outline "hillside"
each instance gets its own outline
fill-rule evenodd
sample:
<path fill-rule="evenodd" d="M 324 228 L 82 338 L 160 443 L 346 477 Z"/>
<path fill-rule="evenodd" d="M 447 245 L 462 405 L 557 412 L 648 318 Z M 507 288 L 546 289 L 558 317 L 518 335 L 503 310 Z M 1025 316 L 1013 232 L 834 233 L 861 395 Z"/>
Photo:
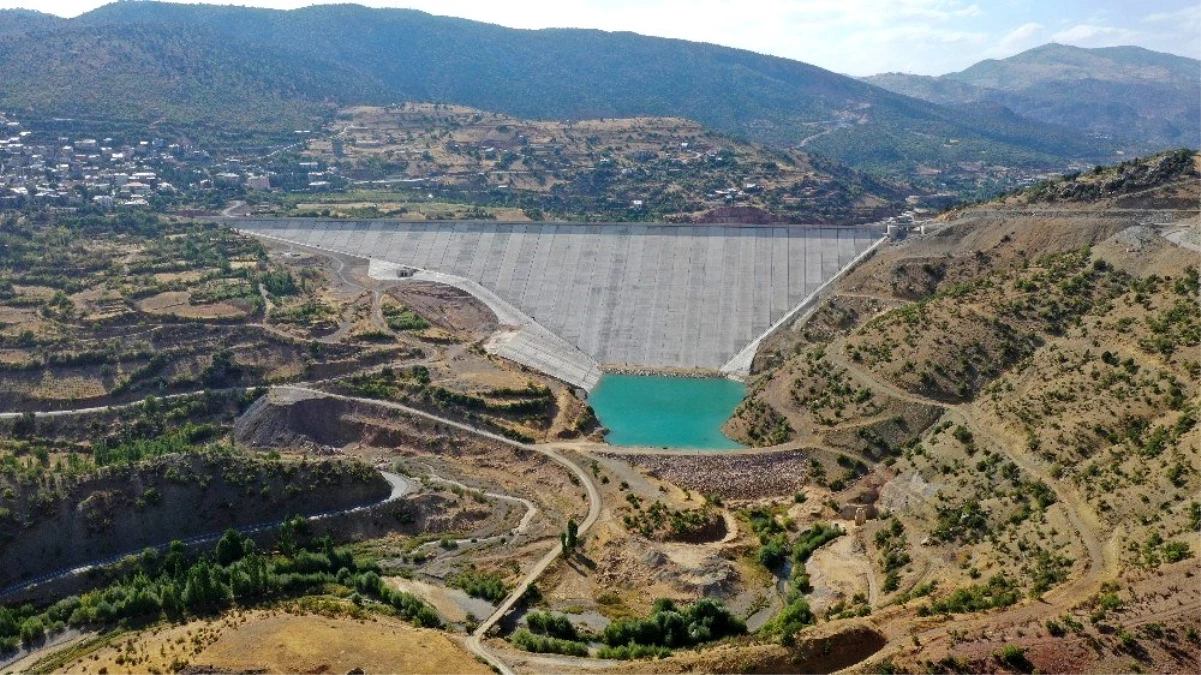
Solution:
<path fill-rule="evenodd" d="M 347 192 L 303 195 L 255 194 L 248 198 L 256 212 L 283 215 L 389 216 L 415 220 L 453 217 L 516 219 L 579 219 L 600 220 L 851 223 L 878 220 L 900 209 L 908 186 L 889 183 L 801 151 L 776 149 L 712 131 L 692 121 L 674 118 L 597 119 L 566 122 L 527 120 L 456 105 L 405 104 L 385 107 L 358 106 L 341 111 L 323 135 L 309 139 L 305 153 L 350 181 Z"/>
<path fill-rule="evenodd" d="M 974 85 L 941 77 L 893 72 L 889 72 L 865 77 L 861 79 L 874 85 L 904 95 L 942 105 L 953 106 L 974 103 L 987 99 L 987 91 Z"/>
<path fill-rule="evenodd" d="M 36 11 L 21 9 L 0 9 L 0 34 L 8 34 L 23 33 L 55 27 L 66 22 L 66 20 L 54 15 L 41 13 Z"/>
<path fill-rule="evenodd" d="M 107 455 L 97 451 L 95 467 L 77 457 L 69 474 L 48 475 L 35 464 L 20 466 L 8 462 L 0 476 L 0 484 L 13 493 L 0 520 L 0 551 L 11 562 L 0 575 L 0 586 L 76 564 L 159 544 L 170 539 L 212 534 L 228 527 L 253 525 L 295 514 L 313 514 L 377 502 L 388 496 L 388 484 L 370 467 L 361 463 L 326 459 L 315 462 L 267 461 L 257 455 L 216 446 L 158 458 L 133 465 L 124 464 L 126 454 L 135 455 L 135 441 L 115 447 L 106 463 L 98 459 Z M 246 492 L 253 492 L 256 499 L 246 499 Z M 151 440 L 140 447 L 154 446 Z"/>
<path fill-rule="evenodd" d="M 944 105 L 961 105 L 987 101 L 1003 104 L 1024 117 L 1098 136 L 1113 137 L 1130 150 L 1140 152 L 1180 145 L 1198 146 L 1201 136 L 1201 64 L 1196 60 L 1135 47 L 1117 47 L 1089 49 L 1051 43 L 1005 59 L 982 61 L 960 72 L 934 77 L 887 73 L 863 79 L 888 90 Z"/>
<path fill-rule="evenodd" d="M 1109 148 L 1066 130 L 987 111 L 966 112 L 932 105 L 803 63 L 718 46 L 620 33 L 564 29 L 525 31 L 403 10 L 376 10 L 353 6 L 321 6 L 289 11 L 140 2 L 111 4 L 66 22 L 45 22 L 44 28 L 9 35 L 0 41 L 0 68 L 10 75 L 0 103 L 23 112 L 62 115 L 139 116 L 142 120 L 292 131 L 304 117 L 315 119 L 329 113 L 326 103 L 388 103 L 405 100 L 457 103 L 527 118 L 682 117 L 753 139 L 783 146 L 805 143 L 812 151 L 881 171 L 904 171 L 922 163 L 940 166 L 980 160 L 1009 165 L 1061 165 L 1068 159 L 1108 155 Z"/>
<path fill-rule="evenodd" d="M 412 666 L 411 649 L 379 653 L 377 645 L 461 644 L 484 661 L 520 672 L 558 672 L 565 656 L 628 660 L 617 672 L 1131 672 L 1191 673 L 1201 650 L 1201 590 L 1193 583 L 1200 541 L 1198 390 L 1197 157 L 1179 151 L 1094 170 L 948 214 L 882 246 L 838 280 L 812 316 L 773 335 L 762 348 L 746 400 L 727 429 L 755 447 L 721 453 L 618 448 L 596 442 L 596 417 L 567 387 L 484 351 L 499 319 L 464 293 L 423 280 L 370 278 L 368 261 L 275 241 L 258 244 L 224 229 L 149 219 L 59 217 L 51 227 L 12 217 L 0 229 L 14 258 L 2 289 L 4 367 L 32 386 L 9 396 L 75 405 L 86 377 L 101 397 L 110 382 L 129 382 L 141 404 L 58 416 L 14 415 L 0 425 L 0 539 L 30 573 L 216 522 L 221 526 L 314 509 L 313 495 L 332 488 L 340 504 L 368 501 L 382 485 L 368 466 L 413 489 L 389 503 L 304 527 L 292 519 L 253 540 L 227 533 L 215 548 L 171 546 L 86 575 L 56 575 L 0 606 L 0 666 L 13 671 L 257 668 L 437 672 Z M 339 158 L 347 172 L 379 170 L 376 154 L 412 147 L 420 161 L 497 172 L 487 151 L 511 123 L 522 135 L 557 134 L 564 158 L 583 163 L 589 139 L 632 133 L 631 150 L 666 153 L 712 140 L 682 121 L 650 120 L 542 126 L 471 110 L 407 106 L 351 111 Z M 169 312 L 177 329 L 199 323 L 206 330 L 175 340 L 176 358 L 155 371 L 98 336 L 110 328 L 135 343 Z M 340 355 L 354 375 L 301 385 L 160 399 L 159 393 L 215 379 L 246 384 L 294 379 Z M 254 336 L 268 334 L 307 352 L 262 353 Z M 206 345 L 220 326 L 239 329 L 221 358 Z M 437 113 L 447 134 L 436 144 L 419 120 Z M 398 638 L 399 620 L 443 631 Z M 74 630 L 97 635 L 77 643 L 38 645 Z M 384 368 L 362 359 L 373 347 L 393 351 Z M 70 546 L 53 547 L 58 530 L 75 533 Z M 524 606 L 492 631 L 511 601 Z M 602 663 L 572 660 L 571 673 Z"/>
<path fill-rule="evenodd" d="M 340 64 L 319 61 L 301 64 L 290 57 L 228 41 L 218 32 L 200 27 L 145 25 L 83 27 L 74 23 L 50 23 L 47 30 L 30 29 L 8 36 L 0 29 L 0 61 L 7 72 L 37 64 L 37 76 L 5 78 L 3 103 L 43 115 L 58 113 L 91 119 L 136 120 L 157 125 L 198 125 L 206 134 L 234 142 L 248 135 L 244 132 L 264 130 L 268 112 L 274 119 L 275 132 L 304 126 L 330 109 L 323 101 L 334 96 L 362 96 L 369 90 L 369 82 Z"/>
<path fill-rule="evenodd" d="M 959 673 L 991 670 L 989 653 L 1006 640 L 1040 670 L 1107 671 L 1138 642 L 1145 667 L 1170 672 L 1182 662 L 1133 636 L 1119 640 L 1104 637 L 1107 626 L 1163 620 L 1165 626 L 1181 626 L 1182 617 L 1168 608 L 1112 611 L 1126 600 L 1106 605 L 1100 597 L 1129 583 L 1180 583 L 1184 559 L 1196 568 L 1198 462 L 1196 351 L 1201 342 L 1196 253 L 1174 243 L 1181 228 L 1197 228 L 1194 205 L 1201 189 L 1194 156 L 1173 152 L 1066 180 L 1054 204 L 1014 197 L 956 211 L 926 233 L 887 247 L 838 282 L 834 296 L 806 322 L 776 335 L 760 355 L 751 394 L 728 428 L 749 442 L 826 447 L 846 454 L 838 473 L 818 477 L 837 490 L 859 482 L 840 496 L 886 510 L 893 520 L 868 527 L 885 595 L 908 607 L 876 617 L 877 624 L 920 634 L 921 643 L 892 650 L 887 660 L 903 671 L 921 670 L 924 662 L 951 664 Z M 1086 608 L 1094 627 L 1074 629 L 1079 639 L 1097 630 L 1096 652 L 1085 656 L 1066 642 L 1027 636 L 1032 629 L 1060 637 Z M 947 635 L 914 617 L 987 612 Z M 1003 595 L 1013 592 L 1044 599 L 1030 611 L 997 611 L 1015 601 Z M 1140 185 L 1134 192 L 1089 190 L 1092 182 Z M 1000 640 L 990 631 L 1016 627 Z"/>

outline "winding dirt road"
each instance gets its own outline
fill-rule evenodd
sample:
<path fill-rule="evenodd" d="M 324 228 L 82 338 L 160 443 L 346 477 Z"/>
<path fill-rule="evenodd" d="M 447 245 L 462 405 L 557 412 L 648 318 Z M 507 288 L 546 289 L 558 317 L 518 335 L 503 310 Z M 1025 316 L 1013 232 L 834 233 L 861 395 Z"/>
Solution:
<path fill-rule="evenodd" d="M 578 527 L 579 536 L 586 534 L 599 518 L 601 510 L 601 493 L 591 475 L 552 447 L 526 444 L 458 422 L 440 417 L 399 403 L 334 394 L 300 386 L 277 386 L 271 390 L 329 398 L 393 409 L 449 426 L 508 446 L 541 454 L 571 471 L 586 490 L 589 504 L 587 514 Z M 506 663 L 486 645 L 484 640 L 493 627 L 510 611 L 515 607 L 529 588 L 551 565 L 562 553 L 561 543 L 555 543 L 551 550 L 530 569 L 518 584 L 493 613 L 482 621 L 465 643 L 468 648 L 495 668 L 501 675 L 515 675 Z"/>
<path fill-rule="evenodd" d="M 517 442 L 499 435 L 397 403 L 335 394 L 297 385 L 284 385 L 267 388 L 271 391 L 291 392 L 302 395 L 337 399 L 396 410 L 455 428 L 509 446 L 541 454 L 571 471 L 585 488 L 588 498 L 588 512 L 577 530 L 581 536 L 587 533 L 599 517 L 601 510 L 601 493 L 590 474 L 553 448 Z M 513 675 L 513 671 L 484 642 L 486 635 L 510 611 L 515 607 L 525 593 L 562 553 L 561 544 L 557 543 L 525 575 L 520 582 L 491 615 L 483 620 L 467 641 L 467 647 L 503 675 Z M 144 548 L 54 572 L 0 590 L 0 598 L 52 580 L 80 573 L 97 566 L 114 563 L 127 556 L 141 552 Z M 400 475 L 380 471 L 394 488 L 388 498 L 378 503 L 309 516 L 313 520 L 360 511 L 404 496 L 414 489 L 412 482 Z M 38 416 L 61 416 L 99 412 L 141 403 L 39 413 Z M 237 528 L 241 533 L 252 533 L 278 526 L 281 520 Z M 184 539 L 185 544 L 198 544 L 219 539 L 225 531 Z M 535 512 L 530 509 L 522 519 L 519 529 L 527 526 Z M 0 413 L 0 419 L 17 417 L 22 413 Z M 161 544 L 158 548 L 164 548 L 169 544 Z"/>

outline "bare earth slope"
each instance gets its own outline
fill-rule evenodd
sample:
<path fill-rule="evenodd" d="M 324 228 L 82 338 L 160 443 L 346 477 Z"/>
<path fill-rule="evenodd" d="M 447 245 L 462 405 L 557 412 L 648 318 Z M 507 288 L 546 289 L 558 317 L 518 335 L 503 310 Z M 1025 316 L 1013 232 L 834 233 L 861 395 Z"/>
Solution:
<path fill-rule="evenodd" d="M 906 669 L 986 670 L 1029 667 L 1064 672 L 1115 671 L 1138 667 L 1169 672 L 1196 666 L 1196 618 L 1177 610 L 1197 598 L 1183 593 L 1173 605 L 1132 601 L 1180 584 L 1197 569 L 1201 448 L 1197 426 L 1200 323 L 1196 253 L 1163 236 L 1198 224 L 1199 183 L 1194 164 L 1162 156 L 1062 181 L 1053 186 L 949 214 L 922 234 L 891 245 L 839 281 L 837 293 L 805 323 L 774 336 L 760 353 L 752 393 L 728 428 L 752 443 L 780 442 L 761 433 L 763 428 L 792 428 L 785 437 L 829 445 L 851 436 L 863 444 L 859 455 L 883 483 L 876 506 L 891 519 L 869 525 L 870 555 L 885 578 L 883 600 L 898 602 L 872 619 L 895 641 L 874 660 Z M 1027 648 L 1028 666 L 991 655 L 1006 642 Z M 1048 638 L 1048 622 L 1083 626 L 1069 639 Z M 905 406 L 926 406 L 940 413 L 916 421 Z M 972 618 L 940 626 L 939 616 L 966 613 Z M 882 418 L 907 433 L 879 434 Z M 1080 638 L 1093 643 L 1091 653 L 1076 648 Z M 1013 608 L 977 614 L 990 606 Z M 1123 185 L 1144 181 L 1133 193 Z"/>

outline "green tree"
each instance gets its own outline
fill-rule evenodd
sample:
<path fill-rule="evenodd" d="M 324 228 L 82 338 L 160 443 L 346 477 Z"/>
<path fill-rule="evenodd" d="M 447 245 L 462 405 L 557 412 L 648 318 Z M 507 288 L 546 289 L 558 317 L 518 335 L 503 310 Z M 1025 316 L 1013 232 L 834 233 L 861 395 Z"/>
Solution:
<path fill-rule="evenodd" d="M 566 531 L 561 534 L 561 538 L 562 548 L 564 556 L 570 556 L 574 551 L 578 544 L 578 525 L 574 519 L 569 519 L 567 524 Z"/>
<path fill-rule="evenodd" d="M 218 563 L 223 566 L 227 566 L 241 559 L 245 552 L 245 547 L 243 541 L 243 537 L 234 529 L 231 528 L 226 531 L 217 544 L 215 551 L 216 558 Z"/>
<path fill-rule="evenodd" d="M 12 435 L 19 438 L 32 435 L 36 429 L 36 415 L 31 411 L 26 411 L 19 416 L 13 424 L 12 429 Z"/>

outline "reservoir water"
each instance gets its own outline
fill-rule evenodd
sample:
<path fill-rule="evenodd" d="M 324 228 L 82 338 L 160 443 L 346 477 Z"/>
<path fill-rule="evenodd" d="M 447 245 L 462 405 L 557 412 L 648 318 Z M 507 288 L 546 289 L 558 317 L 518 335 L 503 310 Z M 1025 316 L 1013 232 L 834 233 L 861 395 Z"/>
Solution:
<path fill-rule="evenodd" d="M 603 425 L 610 430 L 606 440 L 613 445 L 722 450 L 745 447 L 722 434 L 721 428 L 746 393 L 745 385 L 725 378 L 687 378 L 656 376 L 605 374 L 591 394 L 589 401 Z"/>

